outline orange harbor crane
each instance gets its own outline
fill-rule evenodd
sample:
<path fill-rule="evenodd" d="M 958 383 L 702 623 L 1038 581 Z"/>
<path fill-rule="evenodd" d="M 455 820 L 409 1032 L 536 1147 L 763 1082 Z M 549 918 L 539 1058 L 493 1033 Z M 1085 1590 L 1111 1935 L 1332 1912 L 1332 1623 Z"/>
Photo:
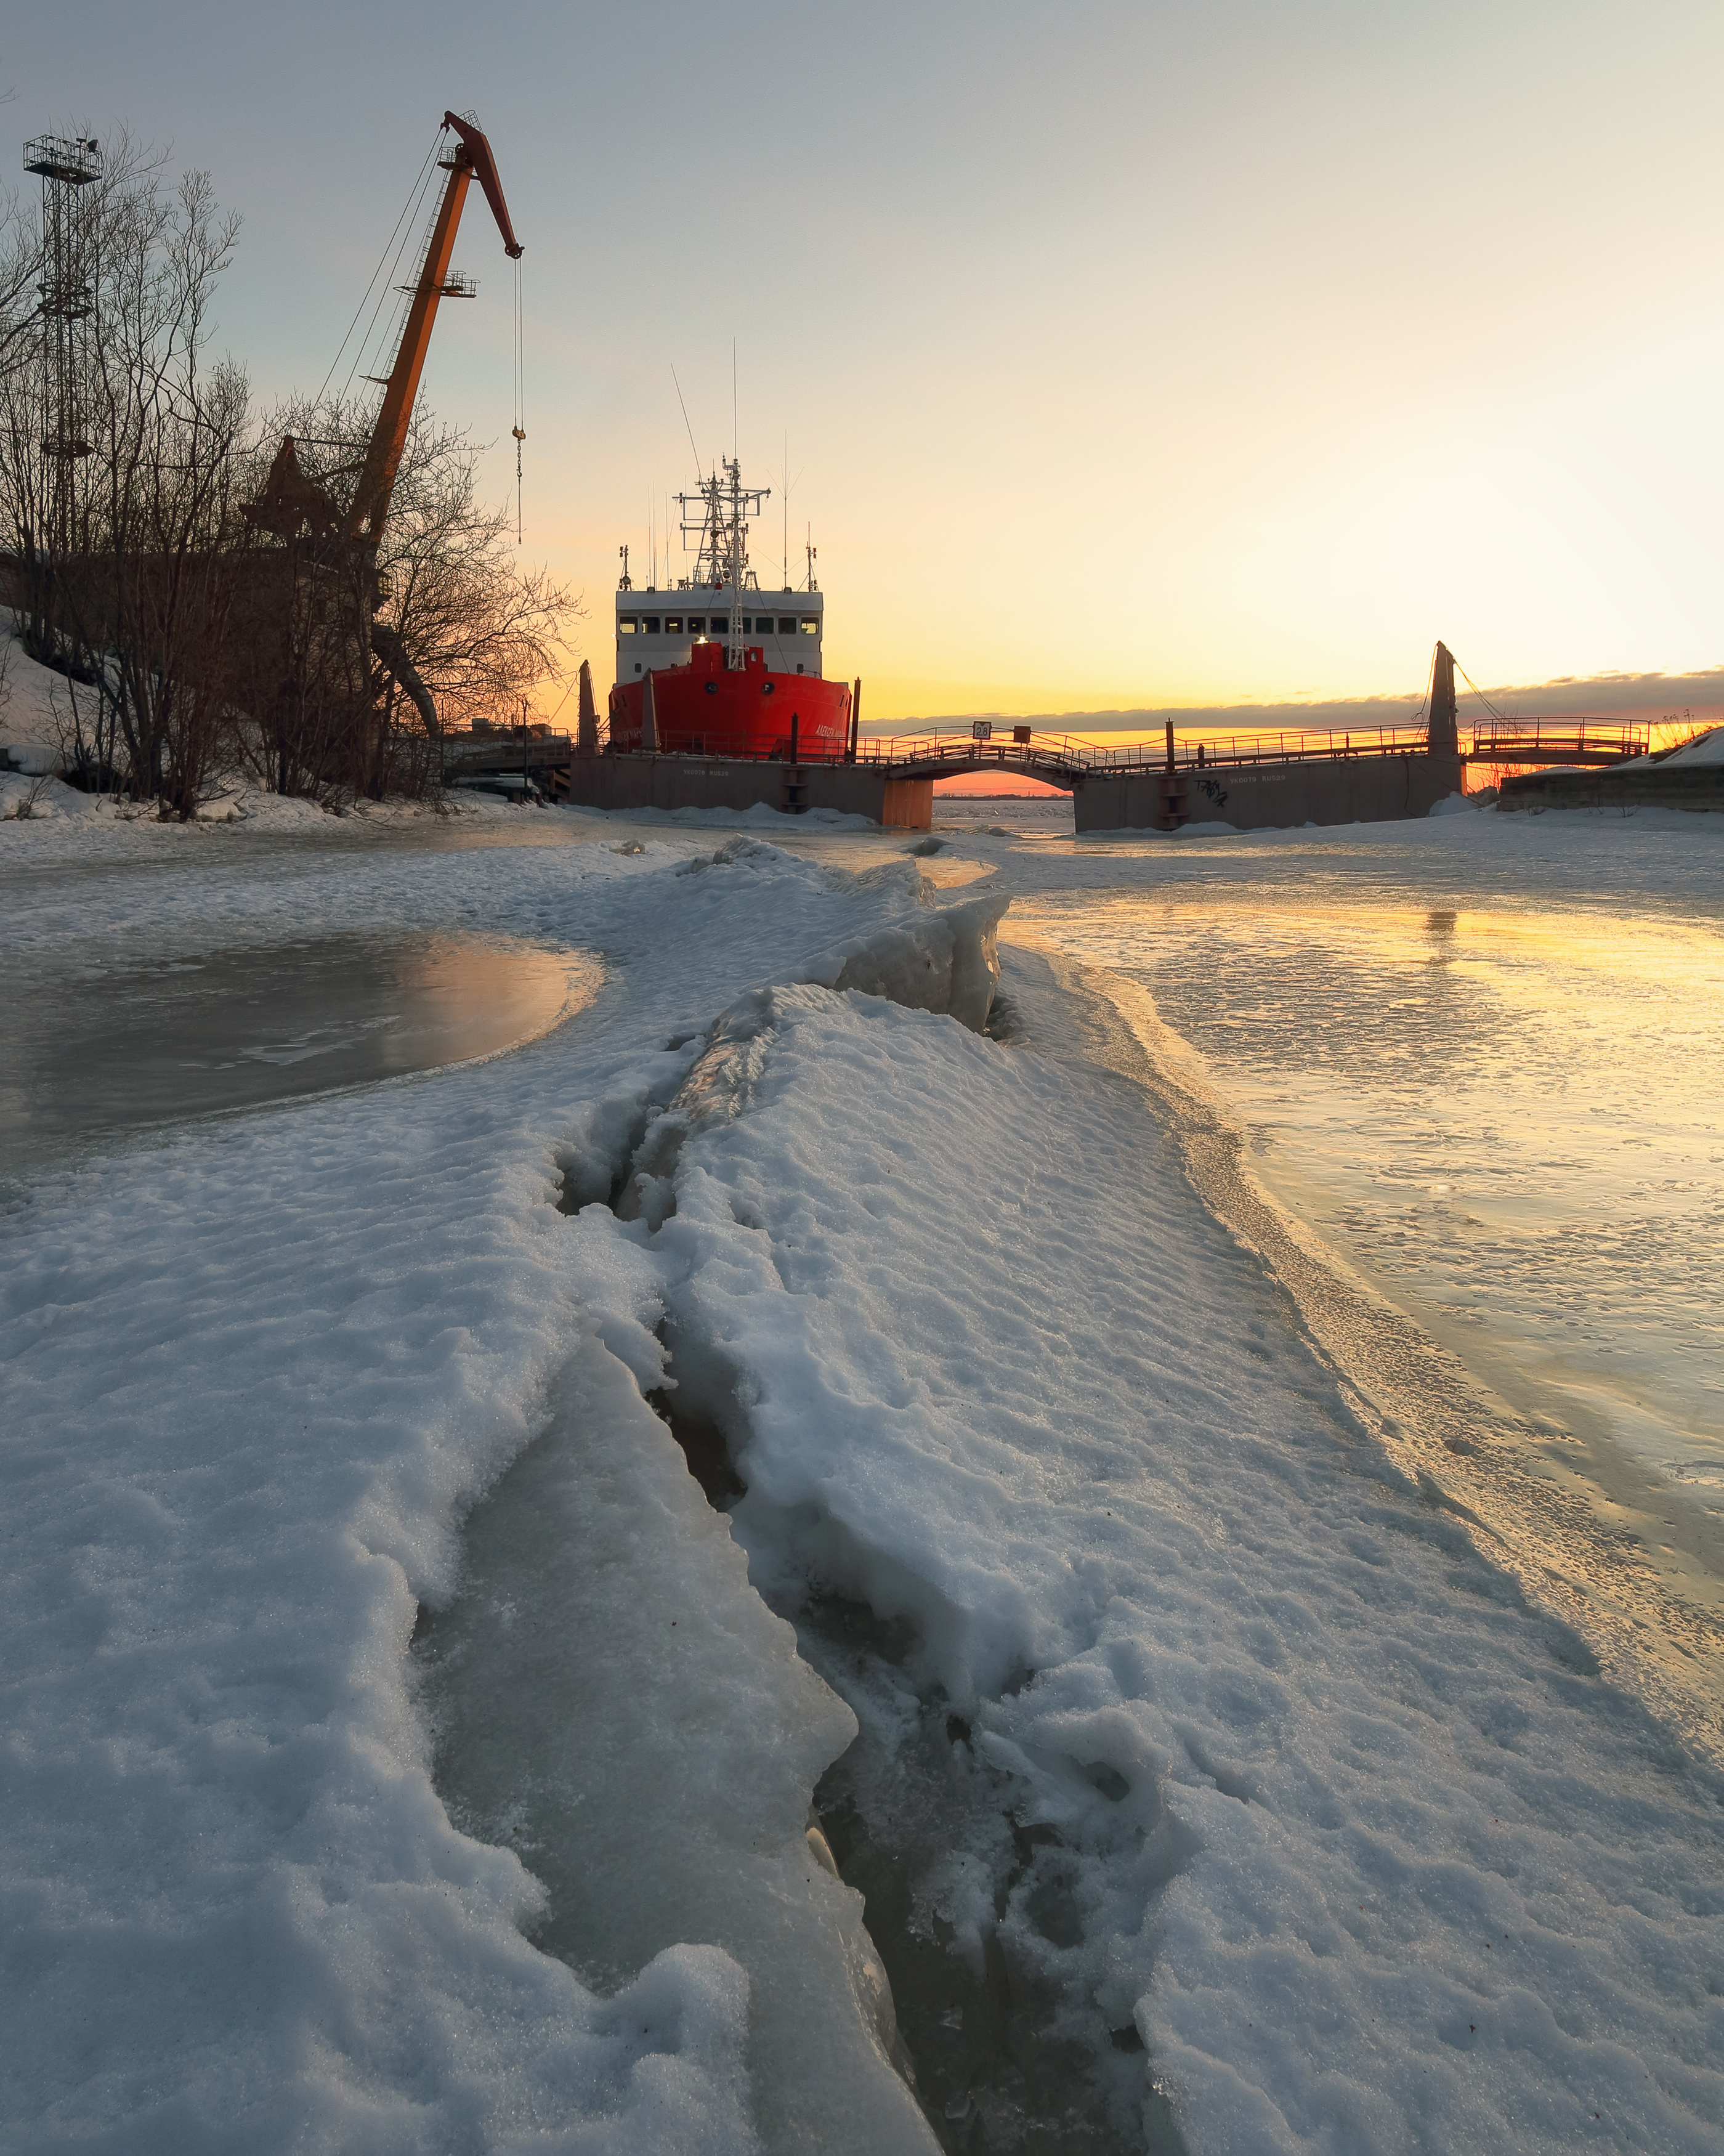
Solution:
<path fill-rule="evenodd" d="M 516 238 L 493 155 L 485 136 L 475 122 L 446 110 L 443 125 L 459 138 L 451 155 L 439 161 L 448 176 L 416 283 L 410 290 L 411 303 L 351 505 L 344 516 L 299 464 L 295 437 L 285 436 L 262 492 L 245 512 L 252 524 L 291 537 L 307 524 L 317 537 L 342 536 L 375 552 L 383 531 L 439 303 L 444 297 L 471 297 L 472 285 L 450 275 L 450 259 L 464 204 L 472 180 L 478 178 L 497 223 L 509 259 L 519 259 L 524 250 Z"/>
<path fill-rule="evenodd" d="M 346 520 L 346 536 L 375 549 L 381 538 L 439 303 L 444 297 L 470 297 L 469 287 L 450 279 L 450 258 L 469 183 L 477 177 L 497 223 L 508 258 L 518 260 L 524 250 L 516 238 L 488 138 L 475 123 L 445 110 L 443 125 L 459 138 L 452 156 L 440 162 L 449 175 L 351 506 Z"/>
<path fill-rule="evenodd" d="M 516 238 L 491 147 L 475 121 L 445 110 L 442 126 L 457 138 L 451 154 L 439 162 L 448 175 L 415 285 L 408 289 L 411 303 L 360 472 L 353 498 L 345 515 L 299 464 L 295 436 L 284 437 L 261 494 L 244 512 L 249 524 L 292 540 L 307 528 L 315 540 L 344 543 L 364 561 L 373 611 L 381 598 L 374 565 L 390 506 L 439 303 L 445 297 L 471 297 L 473 285 L 452 275 L 449 262 L 470 182 L 478 179 L 497 223 L 508 258 L 517 261 L 525 250 Z M 432 732 L 442 732 L 430 692 L 413 668 L 393 632 L 374 620 L 369 634 L 372 648 L 405 687 Z M 514 432 L 517 444 L 525 439 L 517 413 Z"/>

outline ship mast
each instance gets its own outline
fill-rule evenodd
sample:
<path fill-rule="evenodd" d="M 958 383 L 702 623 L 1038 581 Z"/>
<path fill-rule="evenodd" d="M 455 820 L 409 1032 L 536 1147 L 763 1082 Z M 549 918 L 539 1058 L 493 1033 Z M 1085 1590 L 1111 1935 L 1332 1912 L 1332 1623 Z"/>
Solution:
<path fill-rule="evenodd" d="M 728 580 L 731 587 L 731 601 L 726 662 L 727 670 L 741 670 L 745 665 L 745 655 L 741 614 L 743 581 L 747 562 L 746 531 L 741 510 L 739 459 L 734 457 L 726 464 L 730 496 Z"/>
<path fill-rule="evenodd" d="M 699 531 L 695 582 L 731 589 L 726 664 L 727 670 L 741 670 L 746 663 L 742 624 L 743 593 L 748 578 L 747 536 L 749 519 L 759 516 L 771 490 L 744 488 L 741 483 L 739 459 L 721 458 L 719 470 L 700 482 L 696 495 L 677 495 L 685 540 Z M 697 502 L 700 506 L 700 524 L 691 521 L 690 511 Z"/>

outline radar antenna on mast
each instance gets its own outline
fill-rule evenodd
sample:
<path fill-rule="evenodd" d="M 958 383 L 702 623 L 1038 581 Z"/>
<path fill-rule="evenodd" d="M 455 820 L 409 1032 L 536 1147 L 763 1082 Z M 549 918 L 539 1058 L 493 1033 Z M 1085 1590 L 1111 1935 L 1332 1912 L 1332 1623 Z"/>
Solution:
<path fill-rule="evenodd" d="M 740 670 L 746 665 L 742 610 L 744 590 L 756 581 L 748 567 L 747 528 L 750 519 L 759 516 L 771 490 L 746 488 L 741 485 L 738 459 L 721 459 L 719 469 L 700 482 L 697 493 L 676 495 L 685 549 L 691 536 L 696 542 L 695 583 L 731 590 L 726 663 L 727 670 Z M 690 513 L 698 506 L 698 520 Z"/>

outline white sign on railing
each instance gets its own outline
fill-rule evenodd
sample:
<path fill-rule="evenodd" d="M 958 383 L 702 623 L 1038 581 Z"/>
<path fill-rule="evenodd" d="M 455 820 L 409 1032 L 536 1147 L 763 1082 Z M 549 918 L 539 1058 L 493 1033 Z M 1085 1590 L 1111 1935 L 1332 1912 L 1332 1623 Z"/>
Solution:
<path fill-rule="evenodd" d="M 972 722 L 972 739 L 979 743 L 991 740 L 993 728 L 991 721 L 977 720 Z"/>

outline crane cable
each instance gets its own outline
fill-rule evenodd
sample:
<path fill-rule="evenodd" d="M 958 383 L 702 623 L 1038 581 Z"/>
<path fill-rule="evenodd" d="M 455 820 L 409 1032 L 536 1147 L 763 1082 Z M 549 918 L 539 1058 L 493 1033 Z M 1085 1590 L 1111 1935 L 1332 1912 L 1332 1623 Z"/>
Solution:
<path fill-rule="evenodd" d="M 518 254 L 515 260 L 514 330 L 514 417 L 512 430 L 516 449 L 517 516 L 517 547 L 522 542 L 522 448 L 526 437 L 524 427 L 524 361 L 521 259 Z"/>
<path fill-rule="evenodd" d="M 312 406 L 319 408 L 380 278 L 383 280 L 375 311 L 339 394 L 344 399 L 374 335 L 377 318 L 390 288 L 390 275 L 415 226 L 413 213 L 423 195 L 445 130 L 440 127 L 408 192 L 408 198 L 387 241 Z"/>
<path fill-rule="evenodd" d="M 1498 709 L 1476 685 L 1472 683 L 1458 660 L 1455 660 L 1455 669 L 1493 719 L 1502 724 L 1509 723 L 1506 715 Z"/>

